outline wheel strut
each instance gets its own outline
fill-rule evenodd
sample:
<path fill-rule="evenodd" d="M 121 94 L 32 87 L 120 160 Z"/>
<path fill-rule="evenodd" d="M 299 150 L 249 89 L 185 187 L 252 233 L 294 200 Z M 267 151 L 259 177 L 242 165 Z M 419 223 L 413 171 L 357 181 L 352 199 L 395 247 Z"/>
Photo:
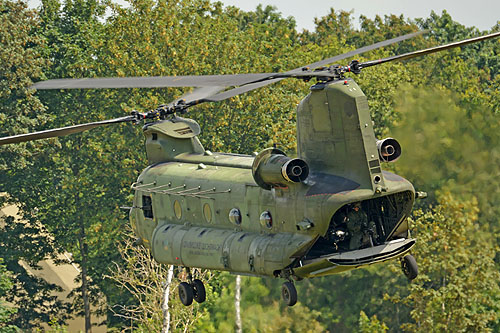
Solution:
<path fill-rule="evenodd" d="M 192 285 L 192 280 L 193 282 L 191 270 L 190 268 L 186 268 L 187 273 L 187 277 L 188 283 Z"/>

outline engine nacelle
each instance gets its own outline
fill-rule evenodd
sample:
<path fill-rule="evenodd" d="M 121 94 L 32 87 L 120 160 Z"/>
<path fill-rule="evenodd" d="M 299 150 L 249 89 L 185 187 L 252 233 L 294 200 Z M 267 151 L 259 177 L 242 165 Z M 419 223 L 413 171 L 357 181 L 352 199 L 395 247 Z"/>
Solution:
<path fill-rule="evenodd" d="M 261 187 L 269 191 L 272 187 L 287 186 L 287 183 L 296 183 L 301 182 L 307 179 L 309 172 L 309 168 L 307 164 L 304 160 L 296 158 L 292 159 L 286 156 L 284 152 L 275 148 L 269 148 L 264 150 L 255 157 L 252 167 L 252 171 L 255 182 Z"/>
<path fill-rule="evenodd" d="M 380 160 L 383 162 L 393 162 L 397 160 L 401 155 L 402 151 L 401 146 L 397 140 L 393 138 L 385 138 L 376 142 Z"/>

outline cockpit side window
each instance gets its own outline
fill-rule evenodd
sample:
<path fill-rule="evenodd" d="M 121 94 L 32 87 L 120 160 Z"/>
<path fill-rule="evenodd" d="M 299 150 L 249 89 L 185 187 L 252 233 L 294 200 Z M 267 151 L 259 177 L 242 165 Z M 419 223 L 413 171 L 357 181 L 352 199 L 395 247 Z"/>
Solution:
<path fill-rule="evenodd" d="M 152 204 L 152 200 L 150 196 L 143 195 L 142 198 L 142 206 L 143 214 L 145 218 L 150 218 L 152 219 L 154 217 L 153 212 Z"/>

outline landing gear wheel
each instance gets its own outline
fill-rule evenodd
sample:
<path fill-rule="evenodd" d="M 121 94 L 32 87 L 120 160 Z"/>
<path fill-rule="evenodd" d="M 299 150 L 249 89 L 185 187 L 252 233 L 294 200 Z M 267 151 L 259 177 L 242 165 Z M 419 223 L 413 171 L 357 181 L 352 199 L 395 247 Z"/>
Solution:
<path fill-rule="evenodd" d="M 192 304 L 194 295 L 193 294 L 193 289 L 191 285 L 186 282 L 183 282 L 179 284 L 178 289 L 179 297 L 183 305 L 188 306 Z"/>
<path fill-rule="evenodd" d="M 405 276 L 410 280 L 412 280 L 416 278 L 418 274 L 418 267 L 417 263 L 415 259 L 412 255 L 406 255 L 401 261 L 401 267 Z"/>
<path fill-rule="evenodd" d="M 286 282 L 282 284 L 282 298 L 285 303 L 289 306 L 292 306 L 296 304 L 297 300 L 297 292 L 295 287 L 293 283 L 289 281 Z"/>
<path fill-rule="evenodd" d="M 199 303 L 203 303 L 206 299 L 206 293 L 204 285 L 202 281 L 198 279 L 196 279 L 192 281 L 192 288 L 194 292 L 194 300 Z"/>

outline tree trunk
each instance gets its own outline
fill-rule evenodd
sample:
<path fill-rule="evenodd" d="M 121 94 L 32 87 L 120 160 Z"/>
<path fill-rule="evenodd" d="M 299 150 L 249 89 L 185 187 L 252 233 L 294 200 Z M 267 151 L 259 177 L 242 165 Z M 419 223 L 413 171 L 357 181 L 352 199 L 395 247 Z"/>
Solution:
<path fill-rule="evenodd" d="M 242 333 L 242 329 L 241 314 L 240 310 L 241 292 L 241 276 L 237 274 L 236 278 L 235 297 L 235 329 L 236 333 Z"/>
<path fill-rule="evenodd" d="M 88 246 L 86 242 L 86 231 L 84 218 L 78 208 L 80 208 L 82 204 L 80 200 L 80 195 L 77 191 L 74 198 L 77 210 L 74 216 L 75 220 L 79 222 L 79 226 L 80 230 L 78 240 L 81 257 L 81 283 L 82 297 L 84 305 L 85 327 L 85 333 L 91 333 L 92 331 L 89 294 L 89 284 L 87 272 L 88 258 Z M 80 179 L 80 171 L 79 167 L 83 162 L 77 153 L 77 156 L 72 164 L 72 172 L 74 179 Z M 80 137 L 75 143 L 74 149 L 78 152 L 82 146 L 82 138 Z"/>
<path fill-rule="evenodd" d="M 170 320 L 169 303 L 168 305 L 169 299 L 170 289 L 171 283 L 173 276 L 174 265 L 170 265 L 168 271 L 167 278 L 164 286 L 163 301 L 162 306 L 163 318 L 163 322 L 162 333 L 167 333 L 169 332 Z"/>
<path fill-rule="evenodd" d="M 85 242 L 86 236 L 85 232 L 85 228 L 82 221 L 80 227 L 80 232 L 79 243 L 82 260 L 81 261 L 81 269 L 82 291 L 82 296 L 84 305 L 85 321 L 85 333 L 92 333 L 91 319 L 90 308 L 90 303 L 88 293 L 87 263 L 87 245 Z"/>

